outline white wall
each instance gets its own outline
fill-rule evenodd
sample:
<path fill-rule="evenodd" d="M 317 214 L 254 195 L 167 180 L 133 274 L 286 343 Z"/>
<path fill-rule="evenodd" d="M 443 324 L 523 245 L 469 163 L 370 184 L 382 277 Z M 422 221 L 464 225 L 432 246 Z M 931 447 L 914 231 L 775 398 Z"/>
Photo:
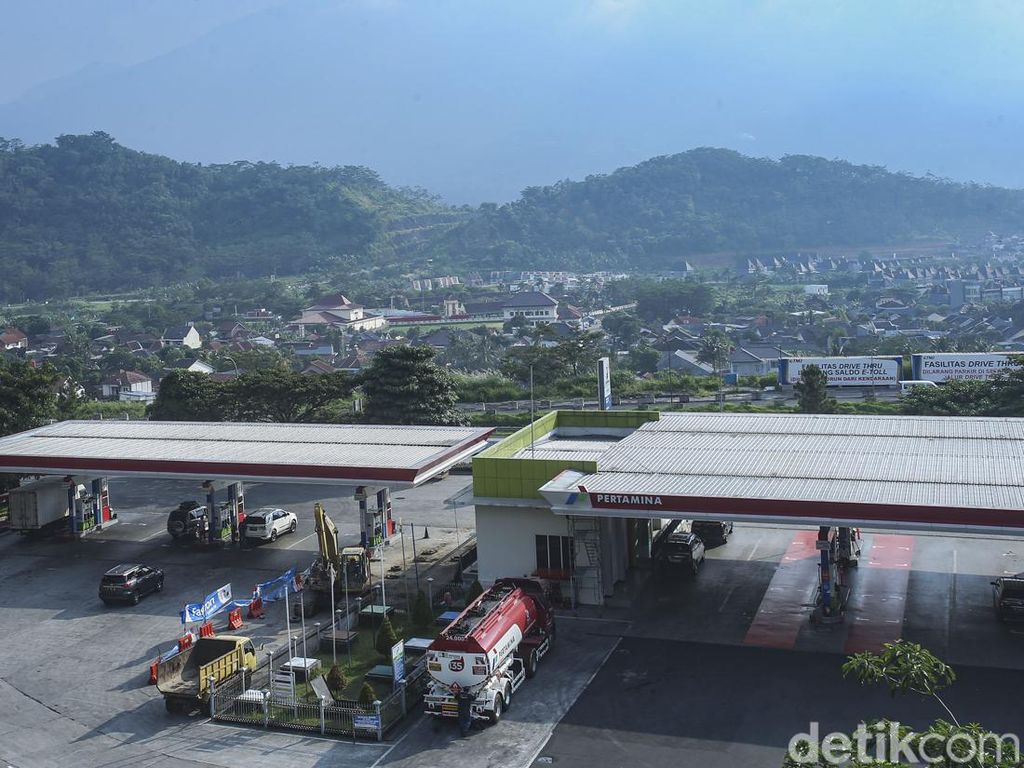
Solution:
<path fill-rule="evenodd" d="M 547 510 L 524 507 L 503 507 L 476 505 L 476 516 L 479 580 L 486 587 L 498 578 L 529 576 L 536 568 L 536 535 L 569 535 L 566 519 Z"/>

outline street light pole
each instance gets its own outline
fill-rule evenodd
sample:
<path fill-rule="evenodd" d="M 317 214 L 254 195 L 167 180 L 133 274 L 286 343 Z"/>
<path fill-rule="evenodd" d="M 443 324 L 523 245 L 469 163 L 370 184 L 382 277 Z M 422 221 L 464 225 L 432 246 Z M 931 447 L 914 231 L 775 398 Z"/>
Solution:
<path fill-rule="evenodd" d="M 410 523 L 411 537 L 414 570 L 417 594 L 420 590 L 420 577 L 418 565 L 418 558 L 416 548 L 415 527 L 413 523 Z"/>
<path fill-rule="evenodd" d="M 534 385 L 534 368 L 531 363 L 529 371 L 530 373 L 530 401 L 531 439 L 531 459 L 535 458 L 535 445 L 534 432 L 535 410 Z"/>
<path fill-rule="evenodd" d="M 455 499 L 452 499 L 452 505 L 455 525 L 457 549 L 461 546 L 461 538 L 459 525 L 458 521 L 457 510 L 458 505 Z M 461 573 L 461 567 L 460 570 Z"/>
<path fill-rule="evenodd" d="M 329 565 L 331 603 L 331 615 L 334 620 L 332 627 L 331 637 L 332 649 L 332 663 L 337 666 L 336 651 L 337 619 L 335 605 L 335 575 L 333 565 L 333 561 Z"/>

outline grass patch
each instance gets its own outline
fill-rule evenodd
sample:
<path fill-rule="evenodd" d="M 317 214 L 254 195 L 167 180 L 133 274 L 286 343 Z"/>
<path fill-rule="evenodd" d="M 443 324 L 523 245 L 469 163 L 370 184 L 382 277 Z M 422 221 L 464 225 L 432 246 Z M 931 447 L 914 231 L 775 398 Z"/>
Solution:
<path fill-rule="evenodd" d="M 388 680 L 366 680 L 366 673 L 379 664 L 390 664 L 390 659 L 386 660 L 374 649 L 375 632 L 373 627 L 360 627 L 356 639 L 351 648 L 351 662 L 349 652 L 339 647 L 337 651 L 337 663 L 348 680 L 348 684 L 340 698 L 354 700 L 358 699 L 359 693 L 364 681 L 371 684 L 380 699 L 392 693 L 392 682 Z M 396 625 L 394 627 L 397 634 L 404 640 L 415 637 L 436 638 L 440 628 L 436 626 Z M 329 648 L 313 654 L 320 662 L 324 676 L 333 665 L 333 655 Z M 307 683 L 296 684 L 296 694 L 300 699 L 316 701 L 316 697 Z"/>

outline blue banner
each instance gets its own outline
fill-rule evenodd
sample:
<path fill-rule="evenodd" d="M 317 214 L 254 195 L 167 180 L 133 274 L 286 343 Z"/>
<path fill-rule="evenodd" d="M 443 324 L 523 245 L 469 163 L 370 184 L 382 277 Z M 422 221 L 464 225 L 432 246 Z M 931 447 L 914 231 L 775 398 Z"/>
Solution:
<path fill-rule="evenodd" d="M 225 609 L 232 601 L 231 585 L 229 583 L 208 595 L 202 603 L 187 604 L 181 614 L 181 619 L 183 624 L 194 622 L 203 622 L 208 620 Z"/>
<path fill-rule="evenodd" d="M 279 600 L 284 599 L 286 590 L 292 594 L 298 591 L 295 578 L 295 569 L 294 567 L 277 578 L 257 585 L 256 589 L 257 595 L 261 597 L 264 603 Z"/>

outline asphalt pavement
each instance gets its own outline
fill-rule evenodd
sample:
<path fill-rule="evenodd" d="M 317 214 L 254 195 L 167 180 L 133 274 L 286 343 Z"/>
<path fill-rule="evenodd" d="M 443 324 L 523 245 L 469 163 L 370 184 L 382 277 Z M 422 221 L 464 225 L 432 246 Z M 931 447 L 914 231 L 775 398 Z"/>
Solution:
<path fill-rule="evenodd" d="M 779 768 L 792 736 L 810 731 L 812 722 L 819 722 L 821 735 L 835 731 L 851 733 L 862 719 L 883 716 L 920 727 L 946 714 L 935 701 L 911 695 L 893 699 L 885 689 L 862 687 L 841 675 L 842 657 L 831 654 L 626 637 L 560 724 L 532 764 L 578 768 L 664 768 L 668 766 Z M 959 681 L 948 691 L 947 704 L 966 721 L 979 721 L 1001 733 L 1021 730 L 1019 694 L 1024 681 L 1024 670 L 1007 671 L 988 667 L 959 667 Z"/>
<path fill-rule="evenodd" d="M 312 533 L 312 504 L 322 500 L 340 528 L 343 544 L 358 541 L 357 509 L 348 489 L 253 484 L 247 488 L 247 508 L 276 504 L 299 514 L 299 532 L 253 548 L 209 549 L 175 545 L 164 530 L 167 511 L 182 500 L 202 497 L 195 484 L 137 480 L 111 482 L 111 497 L 121 523 L 79 542 L 0 537 L 0 764 L 26 768 L 57 766 L 272 766 L 276 768 L 399 766 L 403 768 L 552 765 L 581 766 L 778 766 L 790 737 L 818 720 L 824 729 L 852 729 L 860 718 L 885 715 L 922 723 L 940 716 L 931 703 L 859 687 L 841 677 L 840 664 L 850 650 L 901 636 L 921 642 L 954 666 L 961 677 L 949 693 L 950 705 L 965 718 L 1008 732 L 1022 727 L 1018 702 L 1024 673 L 1024 635 L 994 620 L 989 579 L 1024 570 L 1024 544 L 1015 539 L 865 533 L 861 567 L 852 575 L 854 596 L 847 623 L 833 626 L 813 626 L 809 620 L 816 585 L 813 532 L 741 525 L 727 545 L 710 550 L 707 563 L 695 580 L 673 574 L 633 579 L 633 594 L 616 596 L 615 607 L 561 617 L 558 645 L 542 663 L 540 673 L 518 692 L 504 721 L 461 738 L 451 726 L 414 715 L 384 743 L 351 743 L 310 735 L 243 728 L 166 715 L 160 695 L 146 683 L 148 663 L 178 637 L 180 607 L 228 581 L 243 595 L 251 585 L 310 562 L 317 548 Z M 450 504 L 470 479 L 454 476 L 394 495 L 395 516 L 417 525 L 417 541 L 451 545 L 470 534 L 473 509 Z M 129 560 L 164 568 L 168 587 L 135 606 L 105 608 L 96 595 L 99 577 L 108 567 Z M 265 620 L 248 622 L 244 631 L 258 642 L 283 643 L 284 607 L 273 603 Z M 400 549 L 391 547 L 388 563 L 400 563 Z"/>

